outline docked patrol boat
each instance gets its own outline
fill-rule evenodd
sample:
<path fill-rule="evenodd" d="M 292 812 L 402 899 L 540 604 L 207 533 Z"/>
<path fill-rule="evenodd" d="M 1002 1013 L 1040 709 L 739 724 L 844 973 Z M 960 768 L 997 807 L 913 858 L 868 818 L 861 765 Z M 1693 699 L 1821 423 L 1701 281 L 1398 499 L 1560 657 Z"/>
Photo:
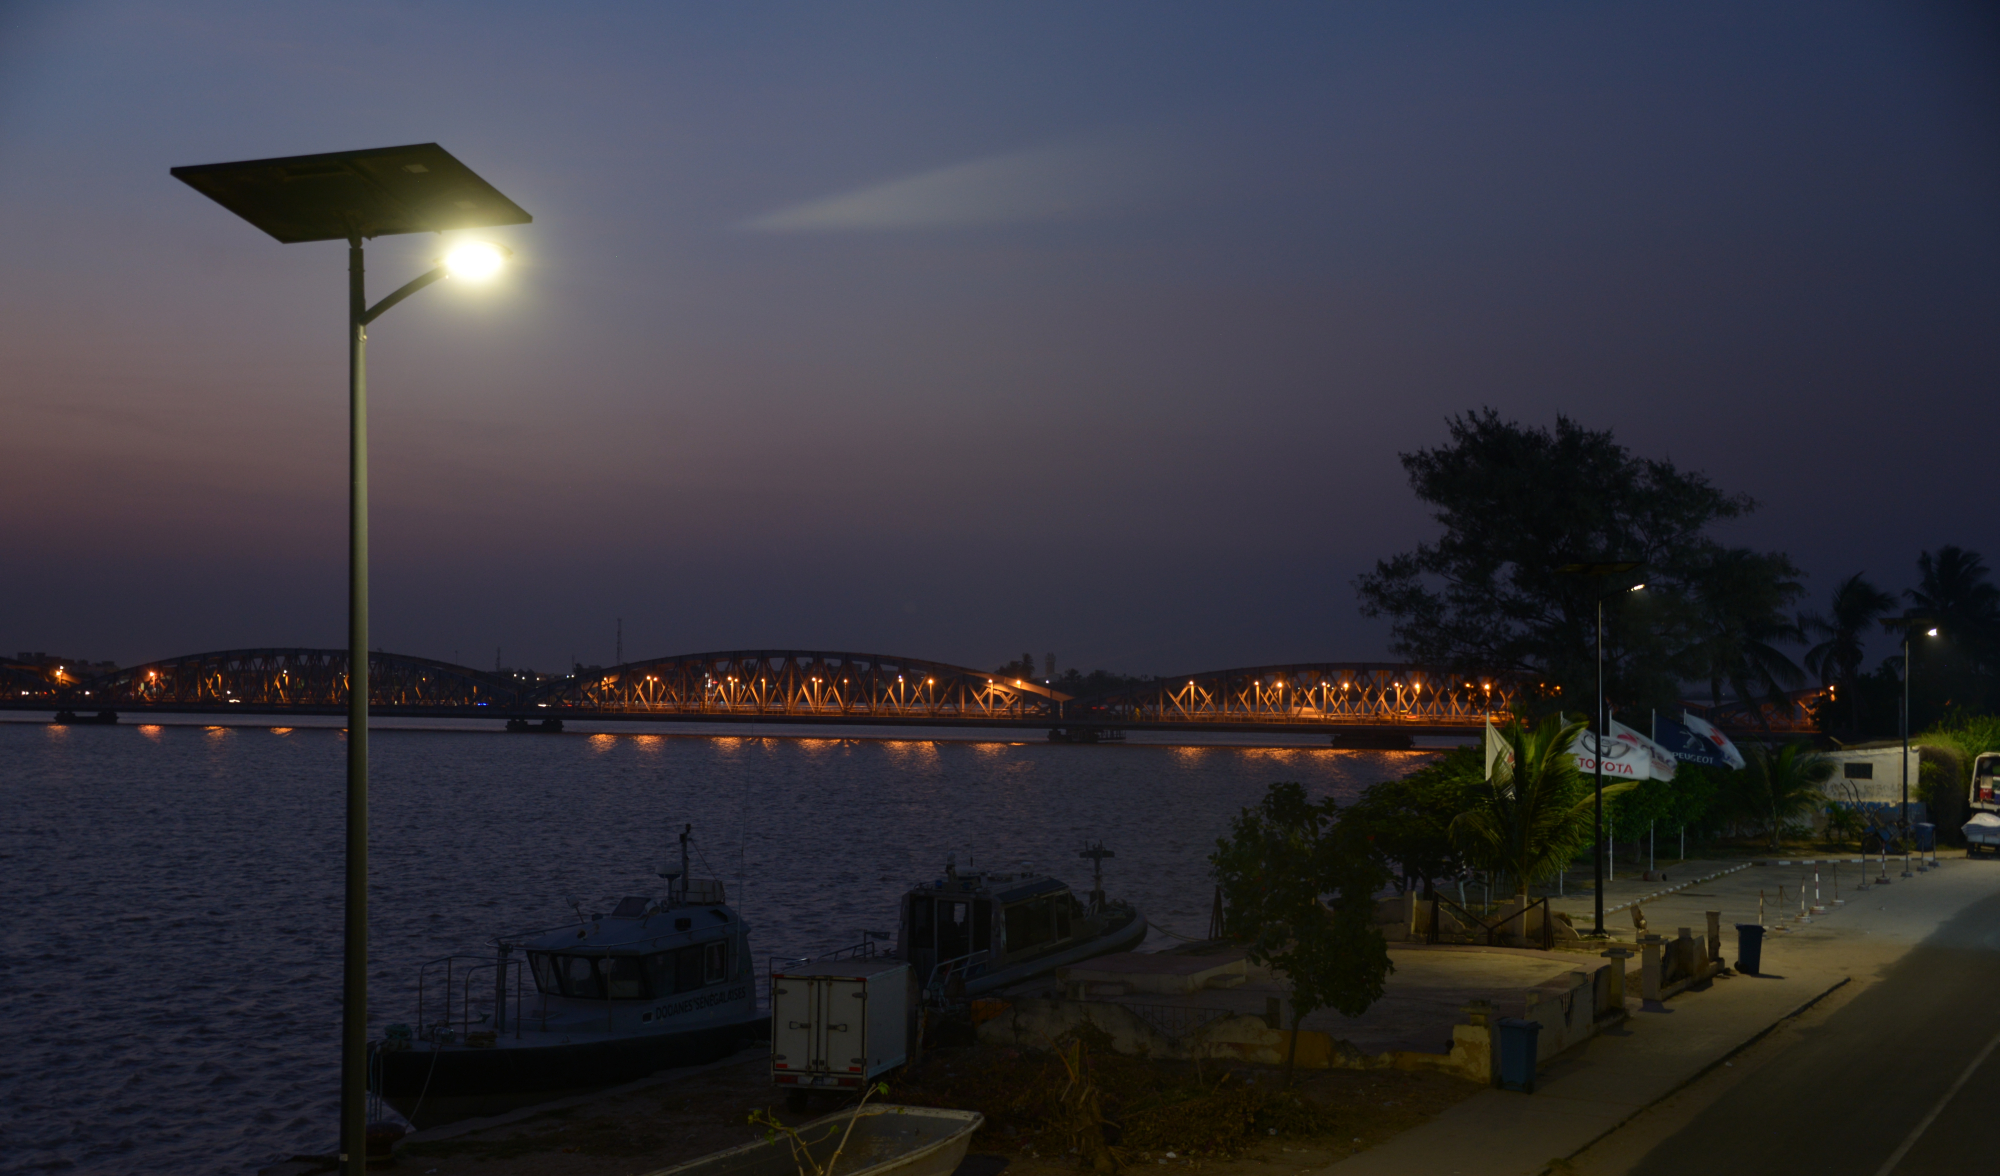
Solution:
<path fill-rule="evenodd" d="M 1130 904 L 1108 900 L 1103 889 L 1102 862 L 1116 855 L 1100 845 L 1087 847 L 1079 856 L 1094 861 L 1093 890 L 1081 902 L 1060 879 L 1039 872 L 960 871 L 948 860 L 943 876 L 911 888 L 902 898 L 896 955 L 910 962 L 926 996 L 975 996 L 1036 978 L 1099 955 L 1132 950 L 1146 937 L 1147 920 Z"/>
<path fill-rule="evenodd" d="M 663 900 L 640 894 L 623 898 L 608 914 L 578 911 L 577 923 L 494 938 L 492 957 L 453 956 L 430 962 L 420 973 L 416 1027 L 394 1024 L 373 1048 L 372 1084 L 383 1099 L 419 1129 L 470 1117 L 484 1116 L 634 1080 L 657 1071 L 718 1060 L 768 1032 L 768 1021 L 757 1012 L 747 926 L 728 904 L 721 882 L 689 878 L 689 827 L 680 834 L 680 868 L 662 867 L 668 893 Z"/>

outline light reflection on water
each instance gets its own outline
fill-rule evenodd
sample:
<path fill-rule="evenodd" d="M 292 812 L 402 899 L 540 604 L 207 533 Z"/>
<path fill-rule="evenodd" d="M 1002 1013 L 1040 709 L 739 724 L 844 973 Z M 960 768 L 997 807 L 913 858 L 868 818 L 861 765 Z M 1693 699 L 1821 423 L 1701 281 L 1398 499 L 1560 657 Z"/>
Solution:
<path fill-rule="evenodd" d="M 1413 764 L 1414 753 L 1129 744 L 1099 747 L 996 741 L 619 734 L 508 736 L 379 728 L 372 739 L 372 1003 L 376 1024 L 413 1019 L 416 964 L 454 951 L 477 951 L 493 933 L 568 921 L 567 894 L 597 908 L 625 893 L 657 893 L 681 823 L 693 823 L 700 848 L 695 874 L 721 877 L 751 925 L 757 956 L 811 954 L 893 926 L 897 896 L 912 882 L 938 875 L 949 852 L 962 864 L 1006 869 L 1029 863 L 1087 887 L 1088 865 L 1075 857 L 1087 838 L 1108 843 L 1107 890 L 1137 903 L 1156 924 L 1193 936 L 1206 930 L 1211 894 L 1203 859 L 1230 815 L 1277 779 L 1300 779 L 1314 795 L 1345 795 Z M 0 722 L 5 808 L 0 814 L 0 999 L 6 1010 L 0 1088 L 0 1171 L 245 1172 L 288 1154 L 331 1150 L 335 1100 L 345 735 L 327 727 L 164 726 L 59 727 Z"/>

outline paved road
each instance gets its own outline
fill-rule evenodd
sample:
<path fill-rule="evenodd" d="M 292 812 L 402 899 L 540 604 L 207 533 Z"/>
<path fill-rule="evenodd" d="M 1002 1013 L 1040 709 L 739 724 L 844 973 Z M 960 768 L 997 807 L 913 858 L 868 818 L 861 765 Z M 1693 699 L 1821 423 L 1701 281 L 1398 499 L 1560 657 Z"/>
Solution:
<path fill-rule="evenodd" d="M 1872 986 L 1650 1151 L 1633 1170 L 1634 1176 L 1761 1176 L 1798 1171 L 1824 1176 L 2000 1171 L 2000 1135 L 1994 1128 L 2000 1105 L 2000 956 L 2000 895 L 1972 903 L 1896 962 Z"/>

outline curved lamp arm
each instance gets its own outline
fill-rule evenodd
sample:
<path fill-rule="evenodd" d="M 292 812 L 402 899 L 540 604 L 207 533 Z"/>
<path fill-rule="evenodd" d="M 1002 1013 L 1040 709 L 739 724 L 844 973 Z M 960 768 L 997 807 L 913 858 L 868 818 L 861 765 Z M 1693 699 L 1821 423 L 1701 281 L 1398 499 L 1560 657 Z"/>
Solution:
<path fill-rule="evenodd" d="M 447 276 L 447 268 L 441 264 L 404 285 L 361 314 L 359 321 L 364 326 L 372 322 L 394 306 L 425 287 Z"/>

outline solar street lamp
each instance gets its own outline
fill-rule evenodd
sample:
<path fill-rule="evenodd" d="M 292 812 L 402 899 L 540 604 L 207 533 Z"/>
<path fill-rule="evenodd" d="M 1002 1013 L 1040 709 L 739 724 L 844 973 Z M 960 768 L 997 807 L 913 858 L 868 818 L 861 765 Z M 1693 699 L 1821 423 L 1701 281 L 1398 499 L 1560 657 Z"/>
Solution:
<path fill-rule="evenodd" d="M 341 240 L 348 242 L 348 319 L 350 430 L 349 652 L 346 833 L 339 1159 L 345 1173 L 362 1176 L 366 1166 L 368 742 L 368 531 L 366 377 L 366 326 L 403 300 L 445 277 L 472 280 L 490 277 L 504 264 L 506 250 L 485 242 L 461 242 L 434 266 L 370 307 L 365 298 L 363 241 L 386 235 L 440 232 L 530 223 L 530 215 L 433 142 L 366 150 L 172 168 L 170 173 L 283 244 Z"/>

